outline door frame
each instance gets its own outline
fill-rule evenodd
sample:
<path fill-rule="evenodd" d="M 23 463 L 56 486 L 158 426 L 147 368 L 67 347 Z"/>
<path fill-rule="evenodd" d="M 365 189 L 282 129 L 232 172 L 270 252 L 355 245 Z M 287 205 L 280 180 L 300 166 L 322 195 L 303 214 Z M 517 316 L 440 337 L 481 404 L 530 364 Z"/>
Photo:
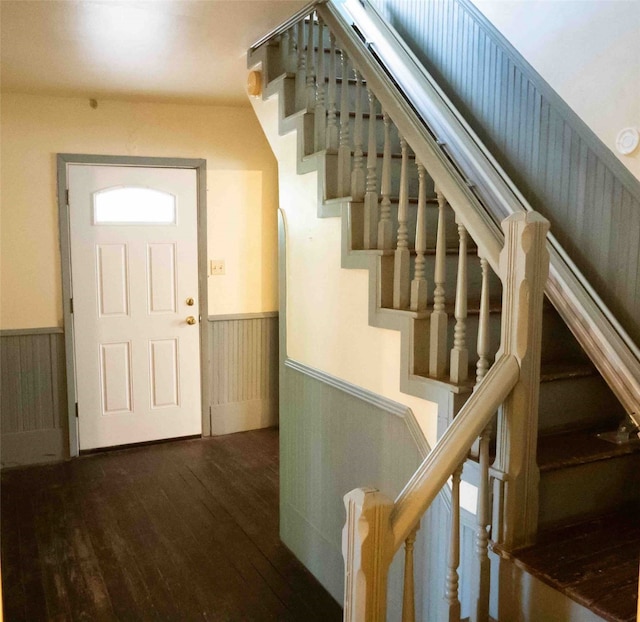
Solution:
<path fill-rule="evenodd" d="M 79 445 L 76 382 L 75 345 L 71 302 L 72 298 L 70 219 L 68 200 L 68 166 L 72 164 L 93 165 L 191 169 L 196 171 L 197 182 L 197 219 L 199 322 L 200 340 L 200 371 L 202 435 L 207 437 L 211 432 L 208 375 L 209 356 L 207 276 L 207 246 L 206 159 L 98 155 L 59 153 L 57 157 L 57 188 L 63 305 L 63 319 L 65 346 L 66 372 L 66 386 L 68 409 L 69 454 L 73 458 L 79 455 Z"/>

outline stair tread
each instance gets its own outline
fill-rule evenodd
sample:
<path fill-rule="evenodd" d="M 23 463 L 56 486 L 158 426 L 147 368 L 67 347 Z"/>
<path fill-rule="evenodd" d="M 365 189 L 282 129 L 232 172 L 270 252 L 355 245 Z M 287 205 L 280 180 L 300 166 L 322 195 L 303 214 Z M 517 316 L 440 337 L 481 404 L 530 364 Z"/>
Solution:
<path fill-rule="evenodd" d="M 539 437 L 537 455 L 540 472 L 549 471 L 613 458 L 633 454 L 640 454 L 640 440 L 620 445 L 600 439 L 595 435 L 599 432 L 611 430 L 590 429 L 588 430 L 577 430 L 548 435 Z"/>
<path fill-rule="evenodd" d="M 587 607 L 605 619 L 617 622 L 635 620 L 640 542 L 640 524 L 637 503 L 612 513 L 540 533 L 536 544 L 506 555 L 517 564 L 544 582 Z"/>
<path fill-rule="evenodd" d="M 557 380 L 592 376 L 598 373 L 595 369 L 589 362 L 581 361 L 562 360 L 560 361 L 551 361 L 542 364 L 541 373 L 541 382 L 549 382 Z"/>

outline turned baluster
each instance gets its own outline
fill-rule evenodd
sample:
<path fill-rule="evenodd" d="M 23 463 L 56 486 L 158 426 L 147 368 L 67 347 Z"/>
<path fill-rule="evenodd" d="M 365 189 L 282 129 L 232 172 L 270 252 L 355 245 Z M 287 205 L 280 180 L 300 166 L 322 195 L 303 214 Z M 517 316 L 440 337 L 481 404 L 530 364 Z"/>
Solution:
<path fill-rule="evenodd" d="M 325 93 L 325 61 L 324 38 L 324 24 L 321 18 L 318 16 L 318 54 L 316 84 L 316 99 L 314 123 L 315 148 L 317 152 L 326 149 L 326 116 Z"/>
<path fill-rule="evenodd" d="M 296 55 L 295 27 L 293 26 L 287 30 L 288 37 L 287 39 L 288 45 L 288 49 L 286 55 L 285 64 L 284 68 L 286 72 L 295 73 L 296 71 L 296 66 L 297 62 Z"/>
<path fill-rule="evenodd" d="M 490 561 L 488 555 L 489 533 L 490 526 L 489 471 L 489 450 L 492 426 L 488 426 L 480 436 L 479 447 L 479 481 L 476 520 L 475 549 L 475 574 L 472 586 L 471 611 L 471 622 L 489 622 L 490 568 Z"/>
<path fill-rule="evenodd" d="M 354 142 L 353 170 L 351 176 L 351 193 L 352 201 L 357 202 L 363 201 L 365 189 L 365 180 L 363 154 L 363 126 L 362 95 L 361 91 L 362 81 L 362 75 L 355 69 L 355 79 L 356 83 L 355 90 L 355 96 L 356 100 L 355 105 Z"/>
<path fill-rule="evenodd" d="M 286 29 L 280 36 L 279 46 L 280 56 L 280 61 L 282 72 L 287 72 L 289 64 L 290 42 L 290 30 Z"/>
<path fill-rule="evenodd" d="M 391 187 L 391 140 L 390 131 L 391 121 L 387 113 L 383 111 L 384 135 L 383 157 L 381 181 L 381 191 L 380 220 L 378 228 L 378 249 L 389 250 L 392 248 L 393 238 L 393 227 L 391 219 L 391 203 L 390 199 Z"/>
<path fill-rule="evenodd" d="M 393 308 L 400 309 L 408 307 L 410 296 L 410 252 L 408 246 L 408 229 L 407 225 L 408 211 L 408 145 L 403 136 L 399 135 L 402 155 L 399 196 L 397 245 L 394 257 L 394 279 Z"/>
<path fill-rule="evenodd" d="M 445 308 L 446 254 L 446 200 L 443 194 L 436 190 L 438 205 L 438 217 L 434 279 L 435 286 L 434 291 L 434 304 L 430 322 L 430 361 L 429 365 L 430 375 L 437 378 L 443 377 L 446 369 L 447 353 L 447 326 L 448 320 Z"/>
<path fill-rule="evenodd" d="M 489 288 L 489 266 L 488 261 L 484 258 L 480 256 L 480 262 L 482 277 L 481 293 L 479 315 L 479 322 L 477 342 L 477 348 L 478 360 L 476 366 L 476 386 L 481 382 L 489 368 L 490 363 L 489 358 L 490 336 L 489 332 L 490 310 L 489 299 L 490 295 Z"/>
<path fill-rule="evenodd" d="M 454 343 L 451 351 L 450 374 L 451 382 L 457 384 L 464 382 L 468 376 L 468 350 L 466 346 L 467 293 L 467 233 L 465 227 L 458 222 L 459 248 L 458 267 L 456 289 L 455 312 Z"/>
<path fill-rule="evenodd" d="M 378 209 L 377 177 L 376 114 L 376 100 L 372 91 L 368 87 L 367 92 L 369 104 L 368 141 L 366 188 L 364 200 L 364 249 L 377 249 Z"/>
<path fill-rule="evenodd" d="M 315 82 L 314 53 L 315 51 L 314 38 L 315 24 L 313 12 L 308 16 L 307 27 L 306 69 L 306 106 L 309 111 L 313 111 L 315 108 L 315 93 L 316 95 Z"/>
<path fill-rule="evenodd" d="M 338 128 L 336 118 L 337 114 L 336 101 L 337 97 L 336 74 L 336 55 L 335 36 L 330 32 L 329 80 L 328 87 L 328 109 L 327 116 L 326 143 L 327 149 L 334 150 L 338 150 Z"/>
<path fill-rule="evenodd" d="M 480 436 L 478 449 L 479 463 L 479 474 L 478 503 L 476 515 L 475 552 L 475 569 L 474 582 L 472 586 L 471 609 L 471 622 L 488 622 L 490 583 L 490 561 L 488 555 L 489 531 L 491 522 L 490 513 L 490 497 L 489 454 L 491 435 L 494 426 L 489 425 Z M 476 367 L 476 389 L 489 369 L 489 325 L 490 315 L 489 264 L 485 258 L 479 257 L 482 277 L 477 345 L 478 361 Z"/>
<path fill-rule="evenodd" d="M 414 275 L 411 285 L 411 303 L 410 307 L 412 311 L 424 311 L 427 307 L 427 281 L 425 275 L 425 260 L 427 227 L 426 226 L 426 191 L 425 176 L 426 172 L 424 167 L 420 162 L 416 162 L 418 172 L 419 186 L 415 244 L 416 256 Z"/>
<path fill-rule="evenodd" d="M 445 600 L 448 616 L 447 620 L 450 622 L 460 622 L 461 606 L 458 593 L 459 589 L 459 579 L 458 570 L 460 559 L 460 482 L 462 470 L 462 465 L 456 469 L 452 475 L 451 504 L 451 524 L 448 563 L 446 576 Z"/>
<path fill-rule="evenodd" d="M 304 20 L 300 20 L 296 26 L 296 39 L 297 59 L 296 76 L 295 89 L 296 109 L 303 109 L 306 104 L 306 79 L 304 29 Z"/>
<path fill-rule="evenodd" d="M 349 124 L 349 100 L 348 96 L 349 78 L 349 60 L 347 55 L 342 49 L 341 54 L 341 91 L 340 114 L 340 132 L 338 154 L 338 183 L 339 195 L 345 197 L 350 195 L 351 187 L 351 158 Z"/>
<path fill-rule="evenodd" d="M 415 598 L 414 575 L 414 548 L 417 532 L 421 526 L 419 522 L 405 541 L 405 557 L 404 578 L 403 597 L 402 622 L 415 622 Z"/>

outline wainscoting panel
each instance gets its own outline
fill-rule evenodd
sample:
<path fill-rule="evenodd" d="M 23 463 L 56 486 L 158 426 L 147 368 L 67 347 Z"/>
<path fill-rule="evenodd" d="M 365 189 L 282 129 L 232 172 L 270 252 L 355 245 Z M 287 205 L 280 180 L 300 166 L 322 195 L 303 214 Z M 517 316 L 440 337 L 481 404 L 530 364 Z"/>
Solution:
<path fill-rule="evenodd" d="M 64 335 L 61 328 L 33 329 L 0 331 L 0 357 L 1 381 L 0 390 L 1 460 L 2 467 L 25 465 L 61 460 L 68 457 L 67 407 Z M 222 434 L 276 425 L 278 420 L 278 312 L 210 317 L 208 323 L 211 358 L 208 376 L 212 427 L 212 434 Z"/>
<path fill-rule="evenodd" d="M 288 360 L 285 365 L 281 401 L 280 454 L 281 476 L 281 498 L 280 521 L 281 538 L 338 601 L 342 603 L 344 574 L 341 547 L 341 535 L 345 520 L 344 495 L 355 487 L 374 486 L 394 499 L 421 461 L 424 454 L 415 441 L 407 419 L 414 417 L 409 410 L 376 395 L 295 362 Z M 401 601 L 402 566 L 398 554 L 392 568 L 389 586 L 389 621 L 397 619 Z M 424 535 L 429 532 L 428 516 L 423 522 L 417 546 L 417 559 L 423 560 Z M 426 567 L 416 569 L 419 607 L 421 609 L 423 579 L 427 571 Z"/>
<path fill-rule="evenodd" d="M 278 423 L 278 313 L 268 313 L 209 316 L 211 423 L 212 434 L 217 435 L 270 426 Z"/>
<path fill-rule="evenodd" d="M 376 6 L 431 74 L 533 207 L 550 220 L 552 233 L 637 344 L 640 340 L 640 183 L 516 50 L 469 0 L 372 0 Z"/>
<path fill-rule="evenodd" d="M 0 391 L 1 463 L 3 467 L 31 464 L 60 460 L 68 456 L 67 407 L 64 338 L 61 328 L 44 328 L 29 330 L 5 330 L 0 332 L 0 358 L 1 378 Z"/>

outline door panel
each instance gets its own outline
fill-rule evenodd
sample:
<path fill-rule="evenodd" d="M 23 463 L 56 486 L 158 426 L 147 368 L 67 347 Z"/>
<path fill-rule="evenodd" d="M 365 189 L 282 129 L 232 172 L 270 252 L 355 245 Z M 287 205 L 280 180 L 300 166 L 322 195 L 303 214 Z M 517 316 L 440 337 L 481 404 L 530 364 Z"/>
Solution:
<path fill-rule="evenodd" d="M 148 298 L 149 302 L 149 313 L 176 313 L 176 279 L 177 281 L 175 254 L 175 244 L 167 243 L 160 244 L 148 244 L 147 280 L 149 288 Z"/>
<path fill-rule="evenodd" d="M 80 449 L 88 449 L 192 435 L 201 433 L 201 408 L 199 324 L 189 325 L 185 320 L 198 309 L 197 178 L 195 170 L 161 168 L 104 166 L 72 164 L 69 168 L 69 189 L 72 287 L 74 302 L 73 318 Z M 194 306 L 186 305 L 189 298 L 194 298 Z"/>
<path fill-rule="evenodd" d="M 128 315 L 129 304 L 128 306 L 129 293 L 127 273 L 128 272 L 127 249 L 125 244 L 96 245 L 97 265 L 97 273 L 96 278 L 98 290 L 99 317 L 123 315 Z"/>

